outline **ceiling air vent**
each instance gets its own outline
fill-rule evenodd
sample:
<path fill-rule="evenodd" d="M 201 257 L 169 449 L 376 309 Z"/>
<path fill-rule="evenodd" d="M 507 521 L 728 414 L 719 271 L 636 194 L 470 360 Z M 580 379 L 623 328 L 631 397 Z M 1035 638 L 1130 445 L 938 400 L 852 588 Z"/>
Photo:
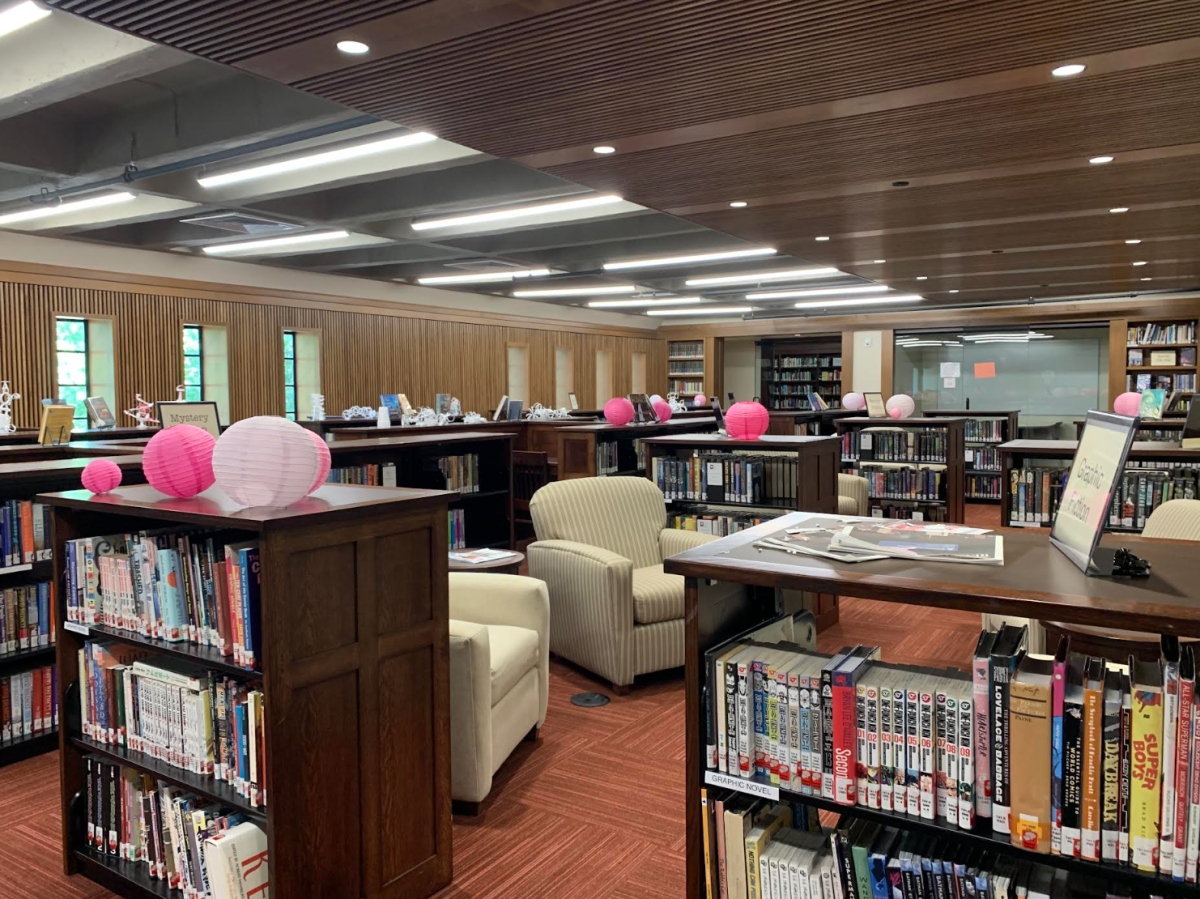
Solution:
<path fill-rule="evenodd" d="M 529 266 L 515 263 L 484 258 L 442 263 L 443 268 L 460 270 L 466 272 L 495 272 L 509 269 L 516 270 L 526 270 Z"/>
<path fill-rule="evenodd" d="M 184 219 L 180 220 L 185 223 L 208 227 L 227 232 L 251 235 L 266 235 L 279 234 L 300 230 L 305 226 L 253 216 L 238 212 L 225 212 Z"/>

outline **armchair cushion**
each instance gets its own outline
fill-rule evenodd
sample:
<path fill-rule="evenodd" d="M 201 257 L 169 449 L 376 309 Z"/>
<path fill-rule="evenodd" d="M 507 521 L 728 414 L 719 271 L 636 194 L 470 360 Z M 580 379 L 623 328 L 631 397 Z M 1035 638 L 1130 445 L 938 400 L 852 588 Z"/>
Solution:
<path fill-rule="evenodd" d="M 487 626 L 490 643 L 490 665 L 491 705 L 496 705 L 529 671 L 537 670 L 539 661 L 539 648 L 538 633 L 526 628 L 493 624 Z"/>
<path fill-rule="evenodd" d="M 866 478 L 860 476 L 838 473 L 839 514 L 865 516 L 870 514 L 869 486 Z"/>
<path fill-rule="evenodd" d="M 634 616 L 636 624 L 647 624 L 684 618 L 684 579 L 677 575 L 665 574 L 661 565 L 635 569 L 632 576 L 632 583 L 634 607 Z"/>
<path fill-rule="evenodd" d="M 706 534 L 687 530 L 672 528 L 664 528 L 659 535 L 661 553 L 664 560 L 672 556 L 712 541 L 718 539 L 716 535 Z"/>

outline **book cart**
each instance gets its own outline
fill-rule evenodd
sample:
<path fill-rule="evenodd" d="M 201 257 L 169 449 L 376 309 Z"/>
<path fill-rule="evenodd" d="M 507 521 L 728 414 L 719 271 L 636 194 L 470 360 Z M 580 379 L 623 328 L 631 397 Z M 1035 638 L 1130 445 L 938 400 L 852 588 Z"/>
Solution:
<path fill-rule="evenodd" d="M 65 582 L 64 544 L 77 538 L 158 528 L 201 528 L 229 541 L 257 540 L 261 564 L 261 661 L 248 669 L 217 648 L 145 638 L 131 631 L 72 622 L 60 629 L 58 641 L 62 844 L 65 874 L 82 874 L 124 898 L 161 899 L 180 895 L 146 874 L 146 866 L 91 852 L 86 846 L 85 756 L 126 766 L 242 813 L 267 833 L 272 895 L 336 899 L 425 897 L 451 880 L 448 616 L 445 514 L 450 495 L 441 491 L 401 490 L 327 484 L 287 509 L 242 508 L 215 488 L 190 499 L 167 498 L 148 486 L 122 487 L 102 497 L 80 490 L 38 496 L 52 506 L 56 581 Z M 255 806 L 228 783 L 175 767 L 146 753 L 85 738 L 81 727 L 79 651 L 89 638 L 133 645 L 161 656 L 261 686 L 264 697 L 266 807 Z M 59 615 L 65 620 L 65 600 L 58 596 Z"/>
<path fill-rule="evenodd" d="M 964 460 L 965 500 L 975 502 L 999 502 L 1001 489 L 999 481 L 1002 471 L 995 448 L 1003 443 L 1017 438 L 1019 410 L 944 410 L 938 409 L 922 412 L 925 417 L 963 418 L 965 422 L 964 429 Z"/>
<path fill-rule="evenodd" d="M 835 422 L 838 433 L 842 438 L 842 470 L 853 469 L 866 474 L 887 476 L 888 472 L 905 470 L 915 473 L 925 470 L 943 471 L 943 481 L 938 498 L 907 499 L 879 496 L 874 488 L 870 492 L 870 501 L 873 513 L 876 508 L 889 507 L 902 510 L 904 514 L 897 517 L 909 517 L 913 511 L 921 512 L 926 520 L 942 520 L 953 523 L 964 523 L 965 465 L 964 420 L 960 418 L 913 417 L 904 419 L 874 419 L 861 417 L 840 419 Z M 938 461 L 922 461 L 917 458 L 893 460 L 874 445 L 881 439 L 892 439 L 889 435 L 911 433 L 915 439 L 926 433 L 936 434 L 942 442 Z M 871 447 L 866 446 L 863 435 L 870 435 Z"/>
<path fill-rule="evenodd" d="M 849 806 L 773 785 L 763 776 L 745 779 L 708 770 L 705 763 L 705 652 L 781 613 L 796 612 L 787 599 L 791 591 L 807 590 L 912 605 L 1103 626 L 1118 618 L 1128 627 L 1143 631 L 1200 637 L 1200 609 L 1194 601 L 1194 550 L 1185 545 L 1125 536 L 1119 542 L 1152 563 L 1152 575 L 1132 589 L 1129 582 L 1111 578 L 1088 578 L 1040 533 L 1006 534 L 1004 567 L 893 560 L 848 564 L 812 557 L 789 557 L 756 549 L 752 543 L 796 524 L 807 516 L 797 512 L 668 558 L 664 571 L 685 577 L 686 815 L 687 898 L 698 899 L 707 895 L 701 789 L 707 786 L 710 802 L 716 790 L 727 789 L 770 801 L 794 801 L 828 812 L 881 822 L 902 831 L 938 837 L 963 848 L 977 848 L 1078 873 L 1094 875 L 1131 886 L 1135 895 L 1196 896 L 1198 887 L 1132 867 L 1093 862 L 1069 856 L 1032 853 L 1012 845 L 1010 834 L 994 833 L 987 818 L 970 831 L 947 823 L 859 805 Z M 860 640 L 869 645 L 872 635 L 864 632 Z"/>
<path fill-rule="evenodd" d="M 92 460 L 87 458 L 72 458 L 46 462 L 11 463 L 0 465 L 0 507 L 14 501 L 19 503 L 33 500 L 36 494 L 47 489 L 64 490 L 79 487 L 81 471 Z M 53 583 L 54 574 L 50 536 L 47 532 L 43 540 L 46 549 L 23 555 L 20 563 L 6 565 L 0 560 L 0 592 L 43 583 Z M 8 677 L 55 663 L 56 644 L 48 641 L 44 644 L 4 653 L 4 644 L 0 642 L 0 677 Z M 41 732 L 0 742 L 0 767 L 54 749 L 58 747 L 57 726 L 51 726 Z M 124 484 L 144 484 L 140 455 L 122 457 L 114 460 L 122 470 Z M 54 617 L 53 628 L 56 639 L 61 637 L 61 621 Z"/>
<path fill-rule="evenodd" d="M 605 422 L 557 429 L 558 480 L 564 480 L 582 477 L 627 475 L 642 476 L 645 471 L 645 454 L 642 442 L 644 438 L 674 433 L 706 434 L 716 431 L 715 418 L 700 418 L 672 419 L 664 423 L 633 424 L 618 426 Z"/>

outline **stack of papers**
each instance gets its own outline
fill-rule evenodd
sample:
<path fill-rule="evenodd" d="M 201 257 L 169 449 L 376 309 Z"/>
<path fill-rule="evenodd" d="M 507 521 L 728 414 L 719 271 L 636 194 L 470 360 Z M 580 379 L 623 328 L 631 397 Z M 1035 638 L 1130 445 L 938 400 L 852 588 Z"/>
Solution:
<path fill-rule="evenodd" d="M 500 560 L 512 557 L 515 553 L 508 551 L 489 549 L 481 549 L 464 552 L 449 552 L 449 558 L 457 562 L 475 564 Z"/>
<path fill-rule="evenodd" d="M 893 558 L 978 564 L 1003 565 L 1003 537 L 987 530 L 951 524 L 916 522 L 904 520 L 870 523 L 850 524 L 838 519 L 811 518 L 798 527 L 787 529 L 785 537 L 769 537 L 754 543 L 757 548 L 777 550 L 797 555 L 810 555 L 846 562 L 858 562 Z"/>

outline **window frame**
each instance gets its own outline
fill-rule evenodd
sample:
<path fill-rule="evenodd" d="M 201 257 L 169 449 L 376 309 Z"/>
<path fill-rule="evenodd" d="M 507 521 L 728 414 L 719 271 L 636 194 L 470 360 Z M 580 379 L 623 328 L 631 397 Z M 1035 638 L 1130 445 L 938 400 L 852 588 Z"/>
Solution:
<path fill-rule="evenodd" d="M 187 401 L 192 399 L 187 395 L 191 387 L 198 387 L 200 392 L 198 400 L 202 401 L 207 399 L 206 392 L 204 354 L 205 350 L 204 337 L 205 326 L 198 324 L 184 324 L 181 331 L 183 350 L 183 368 L 181 382 L 184 387 L 184 396 Z M 189 358 L 195 358 L 198 367 L 199 379 L 199 384 L 189 383 L 187 379 L 187 362 Z M 197 332 L 197 350 L 194 354 L 187 352 L 186 333 L 189 329 Z"/>
<path fill-rule="evenodd" d="M 285 328 L 282 336 L 283 366 L 284 406 L 284 416 L 294 421 L 298 420 L 298 395 L 297 388 L 298 380 L 296 347 L 297 341 L 297 330 L 292 328 Z M 290 359 L 292 363 L 292 376 L 290 384 L 287 377 L 287 363 Z M 291 337 L 291 355 L 288 354 L 288 337 Z M 292 411 L 287 411 L 289 395 L 291 399 Z"/>
<path fill-rule="evenodd" d="M 56 314 L 54 318 L 55 327 L 54 336 L 54 377 L 56 400 L 61 400 L 63 387 L 77 388 L 83 386 L 85 398 L 92 395 L 92 376 L 90 360 L 90 322 L 86 316 L 75 314 Z M 59 377 L 59 356 L 63 353 L 83 356 L 84 384 L 63 384 Z M 63 322 L 77 322 L 83 325 L 83 350 L 60 350 L 59 345 L 59 324 Z M 73 423 L 78 428 L 86 429 L 90 427 L 90 417 L 85 403 L 80 402 L 72 404 L 77 412 L 73 417 Z M 83 411 L 81 416 L 79 412 L 81 406 Z"/>

